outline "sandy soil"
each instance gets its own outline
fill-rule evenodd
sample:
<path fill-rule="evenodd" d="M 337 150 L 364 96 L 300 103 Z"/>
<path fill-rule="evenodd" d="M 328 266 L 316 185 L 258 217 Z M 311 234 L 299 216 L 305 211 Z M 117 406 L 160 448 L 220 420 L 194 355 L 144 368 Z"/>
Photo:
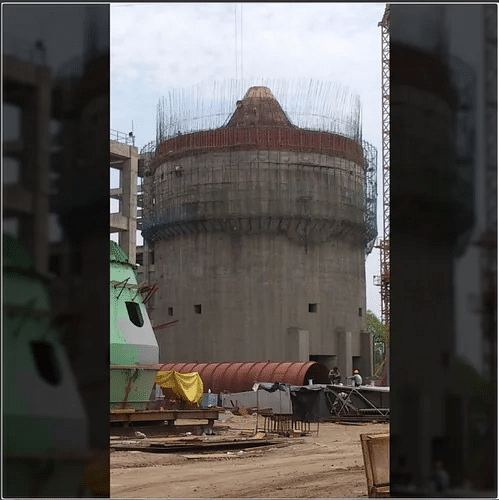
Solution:
<path fill-rule="evenodd" d="M 363 433 L 389 432 L 389 424 L 344 425 L 336 423 L 320 423 L 318 436 L 314 433 L 305 437 L 280 438 L 290 446 L 238 451 L 154 454 L 135 451 L 115 451 L 111 453 L 111 497 L 118 498 L 306 498 L 333 497 L 340 498 L 367 497 L 367 487 L 359 435 Z M 203 439 L 215 439 L 240 437 L 255 429 L 255 415 L 234 416 L 225 413 L 226 420 L 215 423 L 216 436 L 207 436 Z M 155 439 L 149 438 L 141 442 L 166 442 L 169 438 Z M 316 424 L 311 424 L 314 431 Z"/>

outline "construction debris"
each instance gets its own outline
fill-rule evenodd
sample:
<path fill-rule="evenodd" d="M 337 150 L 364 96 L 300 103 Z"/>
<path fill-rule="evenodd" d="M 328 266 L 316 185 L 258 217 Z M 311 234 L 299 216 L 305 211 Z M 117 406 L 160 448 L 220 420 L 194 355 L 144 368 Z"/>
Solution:
<path fill-rule="evenodd" d="M 138 442 L 134 443 L 130 441 L 121 444 L 115 443 L 111 443 L 111 448 L 116 450 L 129 451 L 133 450 L 137 451 L 159 453 L 173 453 L 191 451 L 228 450 L 238 450 L 242 448 L 250 448 L 268 446 L 286 446 L 290 443 L 281 439 L 258 438 L 248 439 L 238 439 L 219 441 L 206 441 L 202 442 L 198 441 L 182 442 L 161 443 L 143 444 Z M 293 445 L 303 440 L 292 440 Z"/>

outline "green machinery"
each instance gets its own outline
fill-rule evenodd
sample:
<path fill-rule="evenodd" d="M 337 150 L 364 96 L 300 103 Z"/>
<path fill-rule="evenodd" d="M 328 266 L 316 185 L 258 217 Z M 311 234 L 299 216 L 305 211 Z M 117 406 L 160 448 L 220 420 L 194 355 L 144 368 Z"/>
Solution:
<path fill-rule="evenodd" d="M 67 356 L 51 321 L 51 308 L 46 277 L 37 273 L 24 247 L 12 236 L 4 234 L 3 241 L 3 457 L 3 497 L 76 497 L 81 489 L 82 475 L 89 458 L 87 439 L 88 421 Z"/>
<path fill-rule="evenodd" d="M 143 293 L 151 290 L 149 286 L 137 284 L 136 265 L 130 262 L 126 254 L 115 242 L 111 241 L 110 254 L 110 404 L 111 409 L 127 409 L 145 410 L 150 397 L 158 369 L 159 357 L 159 347 L 145 307 Z"/>

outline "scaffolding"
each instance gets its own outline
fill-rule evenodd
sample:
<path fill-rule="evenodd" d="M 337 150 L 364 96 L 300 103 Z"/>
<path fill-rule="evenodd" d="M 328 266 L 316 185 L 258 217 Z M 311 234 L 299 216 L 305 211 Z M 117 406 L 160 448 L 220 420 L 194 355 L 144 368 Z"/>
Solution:
<path fill-rule="evenodd" d="M 490 381 L 495 381 L 497 376 L 497 12 L 494 5 L 486 5 L 484 9 L 484 19 L 485 51 L 484 58 L 487 69 L 485 81 L 486 109 L 485 117 L 486 131 L 486 185 L 485 204 L 486 208 L 485 227 L 478 244 L 482 248 L 481 271 L 481 322 L 484 344 L 484 365 L 486 369 L 486 375 Z"/>
<path fill-rule="evenodd" d="M 137 228 L 142 231 L 143 227 L 143 220 L 151 219 L 153 207 L 151 201 L 153 197 L 153 190 L 152 175 L 155 163 L 156 141 L 151 141 L 140 150 L 138 165 L 138 175 L 140 182 L 140 187 L 138 201 L 138 206 L 140 206 L 141 210 L 137 215 Z"/>
<path fill-rule="evenodd" d="M 364 212 L 365 234 L 364 242 L 367 256 L 372 251 L 377 235 L 377 151 L 375 147 L 365 141 L 363 142 L 364 160 L 364 168 L 363 172 L 364 176 Z"/>
<path fill-rule="evenodd" d="M 156 141 L 150 143 L 141 151 L 142 171 L 142 189 L 144 200 L 142 223 L 143 235 L 150 247 L 158 240 L 199 231 L 282 232 L 306 245 L 322 242 L 337 236 L 365 244 L 366 255 L 372 250 L 377 233 L 376 215 L 377 187 L 376 183 L 377 151 L 372 145 L 362 140 L 359 99 L 337 85 L 313 82 L 294 84 L 280 80 L 274 89 L 284 104 L 282 108 L 266 87 L 260 87 L 267 98 L 265 112 L 270 114 L 269 123 L 234 124 L 235 112 L 241 105 L 240 81 L 214 85 L 211 100 L 204 98 L 200 87 L 172 92 L 158 104 Z"/>
<path fill-rule="evenodd" d="M 386 3 L 386 7 L 383 18 L 378 24 L 382 29 L 382 147 L 383 199 L 382 203 L 383 209 L 383 235 L 376 247 L 380 249 L 380 276 L 376 276 L 374 283 L 380 286 L 381 296 L 381 316 L 380 320 L 383 326 L 385 340 L 385 344 L 389 343 L 390 320 L 390 5 Z"/>
<path fill-rule="evenodd" d="M 258 151 L 232 151 L 225 155 L 222 163 L 216 152 L 204 154 L 202 158 L 192 156 L 168 161 L 149 178 L 144 177 L 143 197 L 150 197 L 144 207 L 143 234 L 150 244 L 157 240 L 185 233 L 221 230 L 251 232 L 262 230 L 284 232 L 297 237 L 307 244 L 324 241 L 332 237 L 349 235 L 362 240 L 368 249 L 376 235 L 375 218 L 375 167 L 372 156 L 364 156 L 364 169 L 360 166 L 352 173 L 348 160 L 315 153 L 306 156 L 286 151 Z M 365 201 L 366 191 L 370 198 Z"/>
<path fill-rule="evenodd" d="M 343 136 L 360 143 L 362 142 L 361 107 L 358 95 L 351 94 L 347 88 L 331 82 L 297 79 L 263 79 L 256 81 L 230 80 L 215 82 L 211 85 L 200 85 L 171 91 L 159 101 L 157 112 L 156 143 L 159 144 L 176 136 L 220 128 L 227 125 L 241 97 L 249 87 L 256 86 L 271 88 L 276 99 L 281 105 L 295 128 L 326 132 Z"/>

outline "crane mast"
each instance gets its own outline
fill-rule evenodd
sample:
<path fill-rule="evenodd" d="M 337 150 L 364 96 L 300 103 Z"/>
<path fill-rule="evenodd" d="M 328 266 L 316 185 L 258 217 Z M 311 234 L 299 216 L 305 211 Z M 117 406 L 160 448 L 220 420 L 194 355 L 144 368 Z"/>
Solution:
<path fill-rule="evenodd" d="M 385 347 L 389 343 L 390 321 L 390 5 L 386 4 L 385 12 L 382 19 L 378 24 L 382 30 L 382 170 L 383 180 L 382 184 L 383 196 L 383 235 L 377 246 L 380 250 L 380 276 L 375 278 L 375 284 L 380 286 L 381 298 L 381 321 L 383 328 Z"/>

